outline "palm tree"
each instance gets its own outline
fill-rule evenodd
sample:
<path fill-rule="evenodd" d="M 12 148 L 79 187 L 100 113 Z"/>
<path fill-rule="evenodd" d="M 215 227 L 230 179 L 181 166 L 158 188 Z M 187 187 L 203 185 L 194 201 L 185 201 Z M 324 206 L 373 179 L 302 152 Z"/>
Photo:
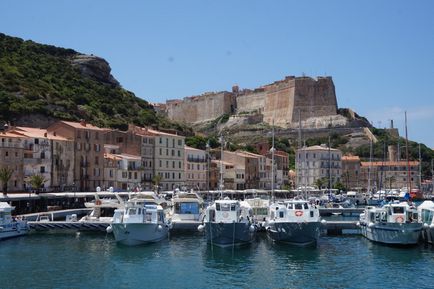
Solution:
<path fill-rule="evenodd" d="M 156 175 L 152 178 L 152 182 L 157 189 L 157 193 L 159 193 L 159 186 L 161 182 L 162 178 L 162 176 L 157 174 L 158 175 Z"/>
<path fill-rule="evenodd" d="M 30 181 L 29 181 L 32 187 L 32 188 L 36 189 L 36 193 L 38 194 L 40 189 L 44 184 L 47 180 L 43 176 L 39 174 L 35 174 L 30 177 Z"/>
<path fill-rule="evenodd" d="M 8 183 L 14 171 L 13 169 L 6 167 L 2 167 L 4 168 L 0 168 L 0 181 L 1 181 L 3 185 L 2 188 L 3 194 L 7 194 L 8 187 Z"/>

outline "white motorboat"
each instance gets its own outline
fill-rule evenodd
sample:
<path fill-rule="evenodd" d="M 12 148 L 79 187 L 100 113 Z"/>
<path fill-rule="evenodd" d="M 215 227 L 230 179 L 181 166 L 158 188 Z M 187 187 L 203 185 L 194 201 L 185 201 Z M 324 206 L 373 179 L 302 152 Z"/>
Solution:
<path fill-rule="evenodd" d="M 429 243 L 434 244 L 434 202 L 432 201 L 425 201 L 420 205 L 419 205 L 417 209 L 418 211 L 419 222 L 423 223 L 422 238 L 424 241 Z"/>
<path fill-rule="evenodd" d="M 256 231 L 256 227 L 253 221 L 253 214 L 252 209 L 247 202 L 227 199 L 222 200 L 217 200 L 206 209 L 206 215 L 204 219 L 204 224 L 198 227 L 199 231 L 205 230 L 207 240 L 211 245 L 215 245 L 221 247 L 232 247 L 251 243 L 254 239 Z"/>
<path fill-rule="evenodd" d="M 198 226 L 202 223 L 202 219 L 204 215 L 204 202 L 202 198 L 192 191 L 190 192 L 177 192 L 172 199 L 172 205 L 171 209 L 168 214 L 171 224 L 171 231 L 196 231 Z"/>
<path fill-rule="evenodd" d="M 29 232 L 29 227 L 27 221 L 18 219 L 12 217 L 11 213 L 14 209 L 14 207 L 9 205 L 7 202 L 0 202 L 0 240 L 3 239 L 15 237 L 24 235 Z"/>
<path fill-rule="evenodd" d="M 369 206 L 365 208 L 365 210 L 360 216 L 359 224 L 363 236 L 372 241 L 386 244 L 403 245 L 417 244 L 422 228 L 422 223 L 418 222 L 417 212 L 416 208 L 405 202 L 400 203 L 394 203 L 385 205 L 381 208 Z"/>
<path fill-rule="evenodd" d="M 92 208 L 92 211 L 87 215 L 83 217 L 78 221 L 83 222 L 88 222 L 95 223 L 99 222 L 104 223 L 110 223 L 112 222 L 115 209 L 122 208 L 124 202 L 121 198 L 117 199 L 103 199 L 99 198 L 98 194 L 95 195 L 95 200 L 91 202 L 87 202 L 84 204 L 86 208 Z"/>
<path fill-rule="evenodd" d="M 152 193 L 141 194 L 127 201 L 122 209 L 116 209 L 113 218 L 112 225 L 107 228 L 108 232 L 113 231 L 115 239 L 118 242 L 125 245 L 137 245 L 155 242 L 162 240 L 168 237 L 169 225 L 166 220 L 164 211 L 162 205 L 155 203 L 159 200 L 155 195 L 151 195 Z"/>
<path fill-rule="evenodd" d="M 321 221 L 318 207 L 309 203 L 308 201 L 295 199 L 287 201 L 274 203 L 270 205 L 270 210 L 267 225 L 267 234 L 272 240 L 296 245 L 308 245 L 315 244 L 319 238 L 321 225 Z"/>
<path fill-rule="evenodd" d="M 253 219 L 257 226 L 259 231 L 265 230 L 266 223 L 266 219 L 267 219 L 270 206 L 270 200 L 257 197 L 256 198 L 246 199 L 244 200 L 251 206 L 253 213 Z"/>

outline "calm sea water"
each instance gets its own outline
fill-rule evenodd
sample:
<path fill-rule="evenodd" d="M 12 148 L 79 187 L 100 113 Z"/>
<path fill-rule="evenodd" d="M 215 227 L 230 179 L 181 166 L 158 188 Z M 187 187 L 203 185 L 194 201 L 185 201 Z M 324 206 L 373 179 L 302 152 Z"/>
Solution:
<path fill-rule="evenodd" d="M 212 248 L 206 244 L 204 236 L 198 235 L 171 236 L 169 240 L 147 246 L 127 247 L 117 245 L 111 235 L 106 236 L 93 233 L 33 233 L 25 237 L 0 242 L 0 288 L 229 288 L 233 287 L 242 288 L 434 288 L 434 250 L 432 246 L 418 246 L 410 248 L 397 248 L 375 244 L 357 235 L 349 235 L 337 237 L 322 237 L 316 248 L 301 248 L 274 244 L 264 237 L 260 236 L 254 245 L 234 250 L 228 249 Z"/>

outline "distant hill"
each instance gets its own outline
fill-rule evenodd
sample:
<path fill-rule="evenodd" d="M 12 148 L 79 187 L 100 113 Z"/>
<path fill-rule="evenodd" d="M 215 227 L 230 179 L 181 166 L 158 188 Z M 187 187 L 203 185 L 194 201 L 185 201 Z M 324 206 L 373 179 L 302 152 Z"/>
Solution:
<path fill-rule="evenodd" d="M 84 119 L 96 125 L 104 127 L 126 128 L 128 123 L 144 126 L 152 126 L 160 128 L 170 128 L 183 129 L 183 127 L 168 121 L 156 113 L 148 102 L 135 96 L 132 92 L 123 89 L 110 72 L 110 67 L 107 61 L 97 56 L 82 54 L 71 49 L 66 49 L 53 46 L 40 44 L 0 33 L 0 121 L 8 121 L 16 124 L 43 127 L 58 119 L 69 120 L 77 120 Z"/>

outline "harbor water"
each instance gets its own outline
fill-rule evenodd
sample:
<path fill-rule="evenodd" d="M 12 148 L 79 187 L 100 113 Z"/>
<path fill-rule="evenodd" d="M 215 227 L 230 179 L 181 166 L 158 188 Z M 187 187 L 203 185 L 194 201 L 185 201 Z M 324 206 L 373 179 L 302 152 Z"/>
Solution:
<path fill-rule="evenodd" d="M 111 235 L 91 233 L 80 233 L 52 232 L 54 233 L 32 233 L 27 236 L 0 242 L 0 288 L 7 288 L 433 288 L 434 249 L 430 245 L 421 245 L 408 248 L 390 247 L 373 243 L 358 235 L 347 235 L 336 237 L 321 237 L 316 247 L 304 248 L 274 244 L 264 236 L 259 236 L 256 242 L 247 247 L 221 249 L 207 244 L 203 235 L 179 235 L 155 244 L 133 247 L 117 245 Z"/>

